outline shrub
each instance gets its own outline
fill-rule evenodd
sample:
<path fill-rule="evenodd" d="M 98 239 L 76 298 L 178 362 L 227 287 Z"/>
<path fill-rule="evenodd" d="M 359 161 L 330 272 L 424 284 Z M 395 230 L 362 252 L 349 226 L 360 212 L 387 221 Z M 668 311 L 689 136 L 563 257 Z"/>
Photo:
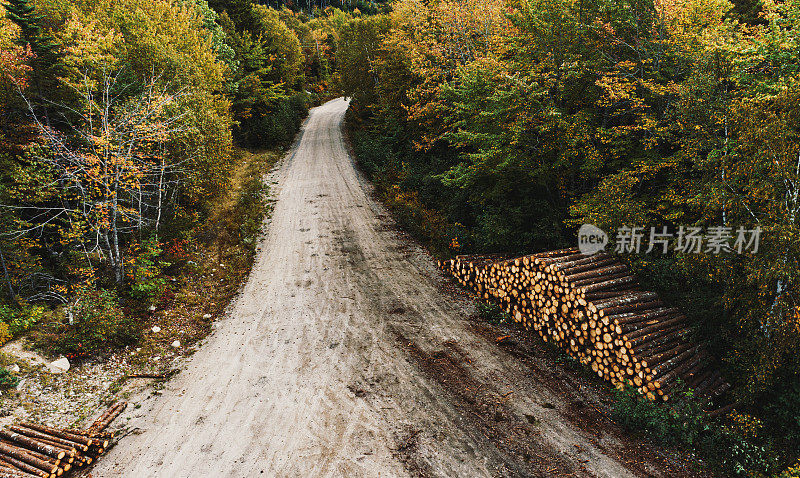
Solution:
<path fill-rule="evenodd" d="M 21 335 L 28 331 L 30 328 L 42 319 L 46 312 L 45 308 L 41 306 L 32 306 L 22 303 L 18 307 L 14 307 L 7 305 L 0 305 L 0 344 L 4 343 L 13 338 Z"/>
<path fill-rule="evenodd" d="M 236 137 L 242 144 L 253 147 L 269 147 L 289 144 L 295 136 L 308 112 L 306 94 L 299 93 L 291 96 L 278 99 L 275 104 L 270 106 L 268 115 L 255 113 L 246 118 L 241 119 L 236 130 Z"/>
<path fill-rule="evenodd" d="M 667 404 L 658 404 L 643 397 L 632 387 L 627 387 L 617 391 L 613 407 L 613 417 L 628 429 L 646 434 L 657 443 L 691 449 L 699 452 L 719 469 L 724 476 L 763 476 L 776 466 L 777 461 L 754 430 L 752 423 L 739 422 L 728 425 L 710 420 L 703 411 L 704 403 L 697 401 L 690 389 L 680 391 L 677 399 Z"/>
<path fill-rule="evenodd" d="M 0 306 L 0 321 L 1 321 L 7 324 L 13 320 L 15 313 L 11 306 L 4 304 Z"/>
<path fill-rule="evenodd" d="M 785 450 L 789 456 L 793 459 L 800 455 L 800 384 L 795 376 L 793 380 L 788 379 L 774 389 L 772 394 L 765 398 L 764 414 L 765 428 L 776 437 L 779 446 Z"/>
<path fill-rule="evenodd" d="M 12 335 L 9 329 L 9 325 L 4 322 L 0 322 L 0 345 L 1 345 L 7 342 L 12 339 Z"/>
<path fill-rule="evenodd" d="M 4 389 L 13 388 L 17 386 L 19 382 L 19 379 L 13 375 L 4 367 L 0 367 L 0 388 Z"/>
<path fill-rule="evenodd" d="M 479 301 L 477 305 L 479 316 L 481 319 L 493 324 L 499 324 L 508 321 L 509 317 L 508 316 L 499 305 L 492 303 Z"/>
<path fill-rule="evenodd" d="M 32 306 L 30 307 L 25 307 L 19 311 L 9 325 L 10 334 L 14 337 L 20 336 L 29 330 L 44 317 L 46 310 L 43 306 Z"/>
<path fill-rule="evenodd" d="M 698 449 L 705 456 L 726 476 L 742 476 L 746 477 L 759 476 L 766 476 L 777 464 L 777 460 L 764 444 L 740 433 L 734 428 L 727 426 L 721 426 L 716 428 L 699 444 Z"/>
<path fill-rule="evenodd" d="M 668 445 L 692 445 L 697 442 L 698 436 L 709 428 L 700 418 L 702 411 L 697 403 L 691 400 L 691 391 L 684 392 L 686 400 L 673 408 L 659 405 L 645 398 L 634 387 L 626 387 L 616 393 L 613 409 L 613 417 L 627 428 L 640 431 L 646 434 L 656 441 Z"/>
<path fill-rule="evenodd" d="M 163 269 L 169 267 L 169 263 L 161 260 L 162 249 L 161 245 L 155 236 L 139 244 L 133 245 L 126 265 L 131 285 L 131 297 L 142 299 L 151 299 L 162 295 L 167 284 L 166 279 L 163 275 Z"/>
<path fill-rule="evenodd" d="M 34 342 L 51 354 L 61 354 L 71 357 L 81 357 L 98 355 L 109 352 L 116 348 L 133 343 L 138 337 L 138 330 L 133 319 L 125 316 L 119 306 L 116 294 L 108 290 L 86 290 L 81 292 L 75 303 L 68 311 L 68 317 L 63 322 L 53 323 L 39 331 L 34 338 Z"/>

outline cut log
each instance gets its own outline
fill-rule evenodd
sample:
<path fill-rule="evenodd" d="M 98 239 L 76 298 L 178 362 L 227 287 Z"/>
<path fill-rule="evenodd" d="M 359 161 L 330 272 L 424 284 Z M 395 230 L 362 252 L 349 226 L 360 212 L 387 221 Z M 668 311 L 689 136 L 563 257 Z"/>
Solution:
<path fill-rule="evenodd" d="M 60 460 L 66 456 L 66 452 L 21 434 L 7 430 L 0 430 L 0 437 L 19 444 L 31 450 L 33 450 Z"/>
<path fill-rule="evenodd" d="M 88 449 L 88 445 L 83 444 L 40 432 L 32 429 L 20 426 L 9 426 L 10 431 L 16 432 L 41 441 L 52 441 L 74 451 L 71 455 L 74 455 L 76 450 L 85 451 Z"/>
<path fill-rule="evenodd" d="M 53 436 L 89 446 L 93 444 L 94 440 L 88 437 L 50 427 L 29 422 L 23 422 L 19 425 L 32 430 L 33 430 L 48 434 Z"/>
<path fill-rule="evenodd" d="M 657 294 L 641 290 L 628 266 L 616 256 L 604 253 L 586 257 L 574 248 L 506 259 L 495 256 L 461 256 L 440 265 L 462 285 L 471 289 L 483 300 L 494 301 L 518 323 L 540 336 L 544 341 L 553 343 L 584 364 L 590 366 L 597 375 L 619 387 L 627 383 L 635 386 L 650 399 L 666 399 L 680 378 L 696 381 L 704 393 L 719 393 L 723 388 L 718 379 L 706 375 L 707 367 L 699 368 L 709 360 L 692 340 L 690 321 L 676 309 L 664 306 Z M 106 422 L 105 417 L 117 413 L 117 409 L 107 411 L 97 422 Z"/>
<path fill-rule="evenodd" d="M 32 472 L 30 467 L 34 467 L 36 470 L 47 472 L 48 474 L 56 472 L 57 467 L 43 460 L 41 460 L 22 450 L 17 447 L 10 446 L 4 443 L 0 443 L 0 458 L 25 471 Z M 23 462 L 23 466 L 19 464 Z"/>

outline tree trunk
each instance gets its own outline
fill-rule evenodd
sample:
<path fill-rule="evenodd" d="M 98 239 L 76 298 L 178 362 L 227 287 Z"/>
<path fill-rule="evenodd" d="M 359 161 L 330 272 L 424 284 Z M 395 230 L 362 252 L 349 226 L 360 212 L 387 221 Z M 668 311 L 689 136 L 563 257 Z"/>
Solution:
<path fill-rule="evenodd" d="M 117 188 L 115 182 L 115 194 L 113 202 L 112 213 L 111 232 L 113 241 L 111 254 L 112 260 L 112 267 L 114 271 L 116 283 L 120 285 L 124 282 L 124 267 L 122 255 L 119 242 L 118 215 L 118 199 L 116 195 Z"/>
<path fill-rule="evenodd" d="M 4 278 L 8 288 L 9 292 L 9 298 L 12 300 L 16 297 L 11 283 L 6 264 L 3 252 L 2 247 L 0 247 L 0 262 L 2 262 L 2 266 L 4 275 Z"/>

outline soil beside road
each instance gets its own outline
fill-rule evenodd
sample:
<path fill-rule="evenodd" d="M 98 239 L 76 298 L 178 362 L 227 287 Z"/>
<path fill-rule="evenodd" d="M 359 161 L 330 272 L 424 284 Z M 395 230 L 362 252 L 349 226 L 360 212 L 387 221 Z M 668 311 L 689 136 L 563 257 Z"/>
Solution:
<path fill-rule="evenodd" d="M 472 301 L 453 289 L 435 268 L 434 261 L 413 241 L 397 231 L 387 211 L 370 197 L 370 186 L 359 176 L 343 143 L 341 125 L 348 103 L 339 98 L 312 110 L 296 146 L 274 172 L 275 209 L 252 272 L 241 293 L 211 335 L 182 371 L 154 398 L 141 399 L 140 408 L 130 407 L 119 421 L 127 433 L 91 473 L 100 477 L 276 476 L 280 477 L 371 476 L 607 476 L 690 476 L 678 457 L 664 454 L 626 435 L 607 418 L 607 409 L 596 382 L 580 376 L 558 362 L 558 355 L 520 332 L 475 322 Z M 511 338 L 496 344 L 497 334 L 512 334 Z"/>

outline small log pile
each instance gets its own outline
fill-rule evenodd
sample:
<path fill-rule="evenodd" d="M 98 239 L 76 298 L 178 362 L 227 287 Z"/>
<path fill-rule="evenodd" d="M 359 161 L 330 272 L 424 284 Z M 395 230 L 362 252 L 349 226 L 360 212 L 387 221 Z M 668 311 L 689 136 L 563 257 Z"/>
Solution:
<path fill-rule="evenodd" d="M 691 340 L 690 322 L 682 312 L 663 303 L 655 293 L 641 290 L 634 274 L 618 257 L 603 253 L 587 256 L 574 249 L 564 249 L 508 259 L 493 255 L 462 256 L 440 263 L 440 268 L 454 276 L 461 285 L 470 289 L 482 300 L 496 302 L 517 322 L 535 331 L 546 341 L 552 342 L 619 388 L 627 384 L 635 387 L 651 400 L 668 400 L 681 383 L 693 389 L 699 398 L 713 398 L 725 392 L 730 386 L 713 366 L 704 348 Z"/>
<path fill-rule="evenodd" d="M 68 475 L 71 470 L 75 470 L 89 465 L 108 448 L 112 436 L 104 431 L 113 420 L 124 411 L 127 402 L 119 402 L 108 409 L 86 430 L 61 429 L 28 422 L 23 422 L 0 430 L 0 478 L 54 478 Z"/>

